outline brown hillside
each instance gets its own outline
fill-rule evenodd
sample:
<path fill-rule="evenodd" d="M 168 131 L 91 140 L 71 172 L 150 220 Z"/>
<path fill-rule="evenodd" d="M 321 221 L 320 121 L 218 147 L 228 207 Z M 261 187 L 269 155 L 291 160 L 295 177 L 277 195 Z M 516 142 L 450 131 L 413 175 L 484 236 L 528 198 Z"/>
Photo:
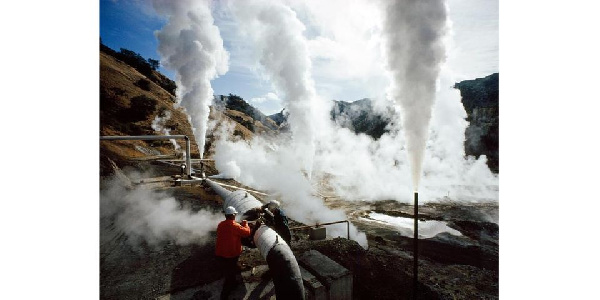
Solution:
<path fill-rule="evenodd" d="M 234 119 L 229 116 L 232 114 L 237 115 L 241 115 L 245 118 L 251 118 L 244 114 L 240 112 L 232 110 L 221 111 L 212 107 L 211 108 L 209 118 L 209 120 L 217 120 L 217 126 L 225 122 L 232 123 L 234 124 L 233 139 L 242 139 L 248 141 L 254 137 L 254 133 Z M 205 149 L 205 157 L 209 158 L 213 157 L 215 149 L 214 144 L 215 137 L 212 132 L 208 131 L 207 134 Z"/>
<path fill-rule="evenodd" d="M 155 117 L 168 111 L 172 114 L 166 125 L 171 128 L 171 134 L 185 134 L 193 138 L 192 130 L 185 113 L 180 109 L 173 108 L 175 97 L 130 66 L 104 53 L 100 53 L 100 135 L 152 135 L 157 133 L 150 126 Z M 152 110 L 142 118 L 137 117 L 131 106 L 132 99 L 141 96 L 156 101 Z M 154 147 L 163 154 L 174 151 L 167 147 Z M 193 145 L 192 150 L 193 154 L 199 155 L 197 146 Z M 185 142 L 177 142 L 184 148 Z M 147 90 L 142 88 L 143 84 L 147 84 Z"/>
<path fill-rule="evenodd" d="M 230 109 L 226 109 L 224 113 L 230 118 L 234 120 L 239 124 L 245 127 L 249 131 L 254 132 L 260 134 L 267 134 L 271 135 L 276 134 L 276 131 L 270 128 L 258 120 L 256 120 L 246 114 L 245 113 Z M 266 119 L 266 122 L 268 122 L 273 126 L 277 127 L 274 121 L 270 119 Z M 246 126 L 251 126 L 251 128 L 247 128 Z"/>
<path fill-rule="evenodd" d="M 187 115 L 182 108 L 175 108 L 175 97 L 167 91 L 132 67 L 109 54 L 101 51 L 100 56 L 100 136 L 109 136 L 142 135 L 164 135 L 152 129 L 152 122 L 158 116 L 163 116 L 169 112 L 171 116 L 164 126 L 170 129 L 170 135 L 186 135 L 190 137 L 192 142 L 191 148 L 192 158 L 199 158 L 200 154 Z M 185 140 L 175 140 L 181 148 L 178 154 L 170 141 L 101 141 L 101 174 L 112 173 L 112 167 L 108 167 L 108 158 L 113 161 L 120 167 L 127 165 L 132 165 L 131 158 L 139 158 L 158 155 L 166 155 L 181 156 L 181 151 L 185 151 Z M 252 139 L 254 133 L 242 124 L 254 124 L 254 129 L 258 132 L 266 132 L 270 131 L 263 124 L 240 112 L 228 109 L 221 111 L 211 107 L 210 120 L 217 120 L 217 124 L 224 122 L 230 122 L 234 124 L 234 136 L 246 140 Z M 205 158 L 211 158 L 214 152 L 213 134 L 208 131 L 205 149 Z M 153 79 L 165 77 L 161 74 L 154 72 Z"/>

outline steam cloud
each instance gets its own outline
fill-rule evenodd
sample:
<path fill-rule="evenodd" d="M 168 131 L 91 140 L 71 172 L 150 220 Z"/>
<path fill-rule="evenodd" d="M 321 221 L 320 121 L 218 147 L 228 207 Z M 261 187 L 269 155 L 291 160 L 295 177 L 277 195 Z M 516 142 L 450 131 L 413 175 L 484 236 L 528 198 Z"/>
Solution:
<path fill-rule="evenodd" d="M 312 112 L 307 120 L 313 127 L 315 153 L 311 180 L 292 174 L 301 174 L 307 170 L 297 165 L 296 158 L 302 155 L 305 148 L 294 146 L 294 140 L 282 133 L 276 141 L 258 136 L 248 143 L 237 140 L 229 141 L 223 136 L 216 143 L 216 164 L 219 171 L 233 168 L 240 171 L 238 179 L 248 185 L 281 193 L 289 202 L 302 203 L 314 195 L 316 185 L 324 182 L 335 194 L 347 200 L 367 200 L 372 201 L 392 199 L 410 203 L 422 172 L 424 183 L 420 188 L 422 202 L 438 201 L 449 198 L 456 201 L 496 201 L 498 197 L 498 177 L 487 168 L 485 157 L 465 159 L 463 145 L 467 123 L 459 92 L 452 88 L 455 82 L 451 71 L 443 68 L 444 54 L 444 34 L 446 30 L 446 16 L 444 4 L 438 1 L 417 3 L 401 1 L 389 8 L 384 5 L 378 7 L 388 14 L 388 20 L 364 30 L 380 35 L 388 41 L 384 49 L 389 59 L 388 65 L 394 75 L 389 95 L 393 98 L 407 102 L 400 111 L 383 97 L 373 99 L 374 109 L 392 120 L 402 120 L 389 125 L 387 133 L 377 140 L 363 134 L 356 134 L 331 122 L 318 112 L 329 112 L 331 103 L 316 100 L 305 103 Z M 240 25 L 259 51 L 258 60 L 264 64 L 265 58 L 273 59 L 287 53 L 300 56 L 277 62 L 309 68 L 303 47 L 288 50 L 289 40 L 303 41 L 302 29 L 296 16 L 280 3 L 252 1 L 236 7 Z M 276 82 L 294 82 L 311 84 L 311 79 L 303 81 L 304 75 L 277 81 L 283 75 L 305 73 L 277 72 L 273 70 L 299 70 L 292 67 L 278 65 L 269 72 Z M 270 28 L 267 22 L 253 19 L 275 18 L 279 10 L 279 16 L 294 20 L 279 21 L 280 28 Z M 375 5 L 367 1 L 352 2 L 354 11 L 361 5 Z M 338 13 L 343 14 L 347 6 L 333 5 Z M 316 12 L 311 14 L 310 5 L 307 20 L 324 14 Z M 436 89 L 436 80 L 440 81 L 440 88 Z M 294 113 L 290 109 L 290 123 Z M 288 22 L 296 25 L 285 27 Z M 280 182 L 284 179 L 292 183 Z M 410 187 L 411 178 L 414 186 Z M 270 33 L 277 30 L 278 34 Z"/>
<path fill-rule="evenodd" d="M 390 96 L 398 102 L 401 107 L 401 118 L 412 169 L 412 178 L 415 191 L 419 189 L 419 183 L 433 105 L 435 100 L 436 82 L 441 66 L 445 59 L 445 50 L 443 39 L 446 31 L 447 13 L 444 0 L 400 0 L 387 3 L 384 27 L 384 33 L 387 38 L 387 59 L 393 79 L 393 83 L 390 90 Z"/>
<path fill-rule="evenodd" d="M 278 141 L 274 144 L 260 137 L 256 137 L 248 143 L 242 140 L 228 140 L 232 133 L 230 127 L 223 125 L 215 135 L 221 138 L 216 142 L 215 155 L 215 160 L 219 169 L 221 164 L 235 164 L 237 170 L 241 170 L 238 180 L 243 183 L 254 188 L 267 190 L 282 200 L 282 206 L 288 216 L 305 224 L 311 224 L 345 220 L 347 217 L 343 210 L 334 210 L 327 207 L 322 199 L 315 196 L 315 188 L 299 167 L 295 159 L 298 154 L 297 149 L 284 141 Z M 351 224 L 350 229 L 350 237 L 362 246 L 367 247 L 366 235 L 358 231 L 355 226 Z M 328 234 L 335 236 L 347 236 L 345 225 L 341 225 L 328 227 Z"/>
<path fill-rule="evenodd" d="M 223 172 L 228 169 L 240 170 L 238 180 L 251 186 L 268 190 L 280 195 L 286 212 L 291 218 L 309 224 L 345 220 L 346 216 L 342 210 L 332 210 L 326 207 L 322 200 L 314 196 L 311 180 L 316 144 L 320 137 L 316 128 L 329 128 L 328 107 L 317 97 L 311 75 L 311 66 L 306 39 L 303 34 L 305 27 L 291 8 L 278 1 L 242 1 L 229 5 L 238 21 L 241 29 L 254 45 L 260 63 L 266 75 L 270 78 L 277 93 L 284 100 L 289 116 L 288 120 L 292 136 L 282 135 L 279 140 L 271 141 L 257 137 L 248 144 L 243 141 L 228 141 L 230 127 L 221 126 L 220 140 L 216 142 L 215 156 L 216 166 Z M 360 233 L 352 224 L 350 236 L 366 248 L 367 243 L 365 233 Z M 342 226 L 332 226 L 330 233 L 334 236 L 346 236 L 346 229 Z"/>
<path fill-rule="evenodd" d="M 122 181 L 113 178 L 108 184 L 107 188 L 101 191 L 100 202 L 101 223 L 113 223 L 118 232 L 122 232 L 128 236 L 130 241 L 135 245 L 144 240 L 153 246 L 165 241 L 173 241 L 179 245 L 196 244 L 204 244 L 210 236 L 210 232 L 215 230 L 217 225 L 222 219 L 222 215 L 207 210 L 193 211 L 189 208 L 182 207 L 176 199 L 166 193 L 143 187 L 132 189 L 125 186 Z"/>
<path fill-rule="evenodd" d="M 151 124 L 151 128 L 158 132 L 163 134 L 164 135 L 169 136 L 170 134 L 170 129 L 166 127 L 166 123 L 171 117 L 171 112 L 167 110 L 165 110 L 161 115 L 157 115 Z M 170 139 L 169 141 L 171 142 L 175 149 L 176 153 L 179 153 L 181 148 L 174 139 Z"/>
<path fill-rule="evenodd" d="M 228 69 L 229 53 L 224 49 L 219 30 L 214 24 L 210 6 L 210 1 L 206 0 L 195 1 L 189 0 L 172 1 L 168 0 L 154 0 L 153 4 L 156 11 L 160 14 L 168 17 L 168 23 L 159 31 L 155 33 L 159 41 L 159 52 L 162 58 L 162 62 L 166 67 L 176 71 L 177 95 L 178 103 L 185 107 L 195 129 L 194 134 L 200 150 L 200 154 L 202 159 L 206 136 L 207 125 L 213 94 L 213 90 L 209 81 L 226 73 Z"/>
<path fill-rule="evenodd" d="M 279 1 L 262 1 L 251 0 L 245 1 L 232 2 L 230 6 L 240 24 L 240 28 L 251 40 L 256 49 L 260 63 L 279 95 L 283 95 L 284 103 L 289 113 L 288 121 L 293 135 L 293 143 L 300 148 L 299 155 L 295 160 L 301 161 L 304 169 L 309 177 L 311 176 L 315 149 L 315 131 L 318 125 L 319 115 L 323 111 L 315 109 L 318 104 L 313 80 L 311 78 L 311 62 L 309 56 L 307 42 L 303 34 L 305 27 L 300 21 L 293 10 Z"/>
<path fill-rule="evenodd" d="M 222 125 L 215 133 L 215 159 L 217 168 L 226 174 L 232 168 L 241 183 L 279 195 L 287 212 L 294 219 L 308 224 L 346 219 L 346 214 L 341 210 L 329 209 L 322 199 L 315 196 L 318 185 L 326 185 L 335 194 L 346 200 L 367 200 L 372 201 L 393 199 L 410 203 L 414 189 L 418 187 L 422 171 L 424 183 L 420 188 L 422 202 L 437 201 L 448 198 L 459 201 L 496 201 L 498 197 L 498 178 L 486 167 L 486 157 L 465 159 L 463 145 L 465 139 L 466 115 L 457 90 L 451 88 L 454 82 L 449 71 L 443 69 L 444 55 L 444 35 L 446 28 L 446 12 L 443 2 L 431 1 L 421 3 L 401 1 L 384 8 L 388 15 L 379 30 L 373 27 L 373 32 L 381 34 L 388 41 L 385 48 L 392 79 L 390 98 L 397 99 L 401 106 L 400 111 L 386 99 L 374 99 L 374 109 L 392 119 L 402 121 L 390 124 L 389 131 L 377 140 L 363 134 L 356 134 L 331 122 L 327 116 L 331 103 L 320 100 L 314 91 L 310 73 L 310 60 L 304 46 L 303 26 L 290 8 L 278 2 L 266 1 L 248 1 L 233 7 L 240 25 L 258 51 L 258 60 L 287 104 L 293 137 L 281 133 L 276 140 L 258 136 L 247 142 L 231 136 L 231 128 Z M 314 146 L 312 176 L 306 176 L 306 164 L 297 160 Z M 351 238 L 366 246 L 366 237 L 351 226 Z M 298 144 L 299 136 L 314 142 L 309 148 Z M 345 229 L 335 227 L 332 235 L 345 235 Z M 436 80 L 440 80 L 440 88 L 436 89 Z M 339 6 L 340 14 L 345 8 Z"/>

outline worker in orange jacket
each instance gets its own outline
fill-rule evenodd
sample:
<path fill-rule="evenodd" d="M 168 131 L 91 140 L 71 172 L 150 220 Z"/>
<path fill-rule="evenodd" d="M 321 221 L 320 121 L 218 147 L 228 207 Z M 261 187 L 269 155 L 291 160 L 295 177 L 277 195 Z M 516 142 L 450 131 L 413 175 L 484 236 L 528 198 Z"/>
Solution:
<path fill-rule="evenodd" d="M 241 225 L 236 222 L 235 219 L 237 212 L 234 207 L 230 206 L 225 209 L 226 220 L 220 222 L 217 228 L 217 237 L 215 253 L 222 266 L 225 277 L 221 294 L 221 299 L 226 299 L 234 288 L 236 284 L 236 274 L 239 273 L 238 260 L 242 252 L 241 238 L 250 236 L 250 228 L 245 220 L 241 221 Z"/>

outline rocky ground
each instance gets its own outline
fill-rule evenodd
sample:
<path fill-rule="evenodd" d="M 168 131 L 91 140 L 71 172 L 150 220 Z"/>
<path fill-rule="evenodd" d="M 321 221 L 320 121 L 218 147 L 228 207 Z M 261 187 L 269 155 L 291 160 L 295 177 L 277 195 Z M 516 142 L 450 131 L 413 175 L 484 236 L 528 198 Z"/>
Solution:
<path fill-rule="evenodd" d="M 118 230 L 108 217 L 100 219 L 100 299 L 217 299 L 222 273 L 213 254 L 216 233 L 212 232 L 206 243 L 182 246 L 169 241 L 154 245 L 143 242 L 132 243 L 129 237 Z M 419 209 L 421 219 L 444 221 L 450 227 L 461 232 L 459 236 L 445 232 L 430 238 L 419 239 L 419 278 L 418 299 L 498 299 L 498 252 L 499 236 L 497 203 L 477 204 L 465 204 L 457 202 L 446 202 L 421 205 Z M 413 206 L 392 201 L 343 203 L 338 199 L 327 201 L 333 207 L 346 205 L 350 221 L 367 234 L 369 246 L 366 250 L 353 241 L 342 238 L 313 241 L 309 240 L 307 230 L 294 231 L 291 247 L 296 255 L 312 249 L 319 251 L 351 271 L 354 277 L 353 299 L 413 299 L 413 236 L 404 236 L 393 226 L 370 221 L 369 214 L 382 213 L 392 216 L 411 216 Z M 264 260 L 256 249 L 246 249 L 240 258 L 240 264 L 246 284 L 255 288 L 254 292 L 246 294 L 245 299 L 273 299 L 273 293 L 269 291 L 269 274 Z M 145 182 L 170 193 L 185 206 L 195 210 L 206 209 L 221 212 L 221 199 L 204 186 L 173 187 L 167 182 Z M 153 164 L 156 173 L 174 174 L 177 169 L 162 165 Z M 292 221 L 291 227 L 303 224 Z M 243 297 L 244 291 L 238 291 L 238 296 Z"/>

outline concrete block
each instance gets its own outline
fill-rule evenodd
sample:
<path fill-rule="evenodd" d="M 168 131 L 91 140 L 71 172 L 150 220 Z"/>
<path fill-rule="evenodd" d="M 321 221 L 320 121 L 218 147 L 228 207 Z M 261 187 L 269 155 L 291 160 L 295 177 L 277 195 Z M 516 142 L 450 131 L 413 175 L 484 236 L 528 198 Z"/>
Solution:
<path fill-rule="evenodd" d="M 311 250 L 304 253 L 298 257 L 299 264 L 312 274 L 326 287 L 329 300 L 352 300 L 353 277 L 351 272 L 328 257 L 315 250 Z"/>
<path fill-rule="evenodd" d="M 316 277 L 304 268 L 301 266 L 299 266 L 303 281 L 303 283 L 305 288 L 306 300 L 327 300 L 327 291 L 326 287 L 322 285 Z"/>
<path fill-rule="evenodd" d="M 318 227 L 314 228 L 310 228 L 309 236 L 311 240 L 322 240 L 326 238 L 326 228 L 324 227 Z"/>

